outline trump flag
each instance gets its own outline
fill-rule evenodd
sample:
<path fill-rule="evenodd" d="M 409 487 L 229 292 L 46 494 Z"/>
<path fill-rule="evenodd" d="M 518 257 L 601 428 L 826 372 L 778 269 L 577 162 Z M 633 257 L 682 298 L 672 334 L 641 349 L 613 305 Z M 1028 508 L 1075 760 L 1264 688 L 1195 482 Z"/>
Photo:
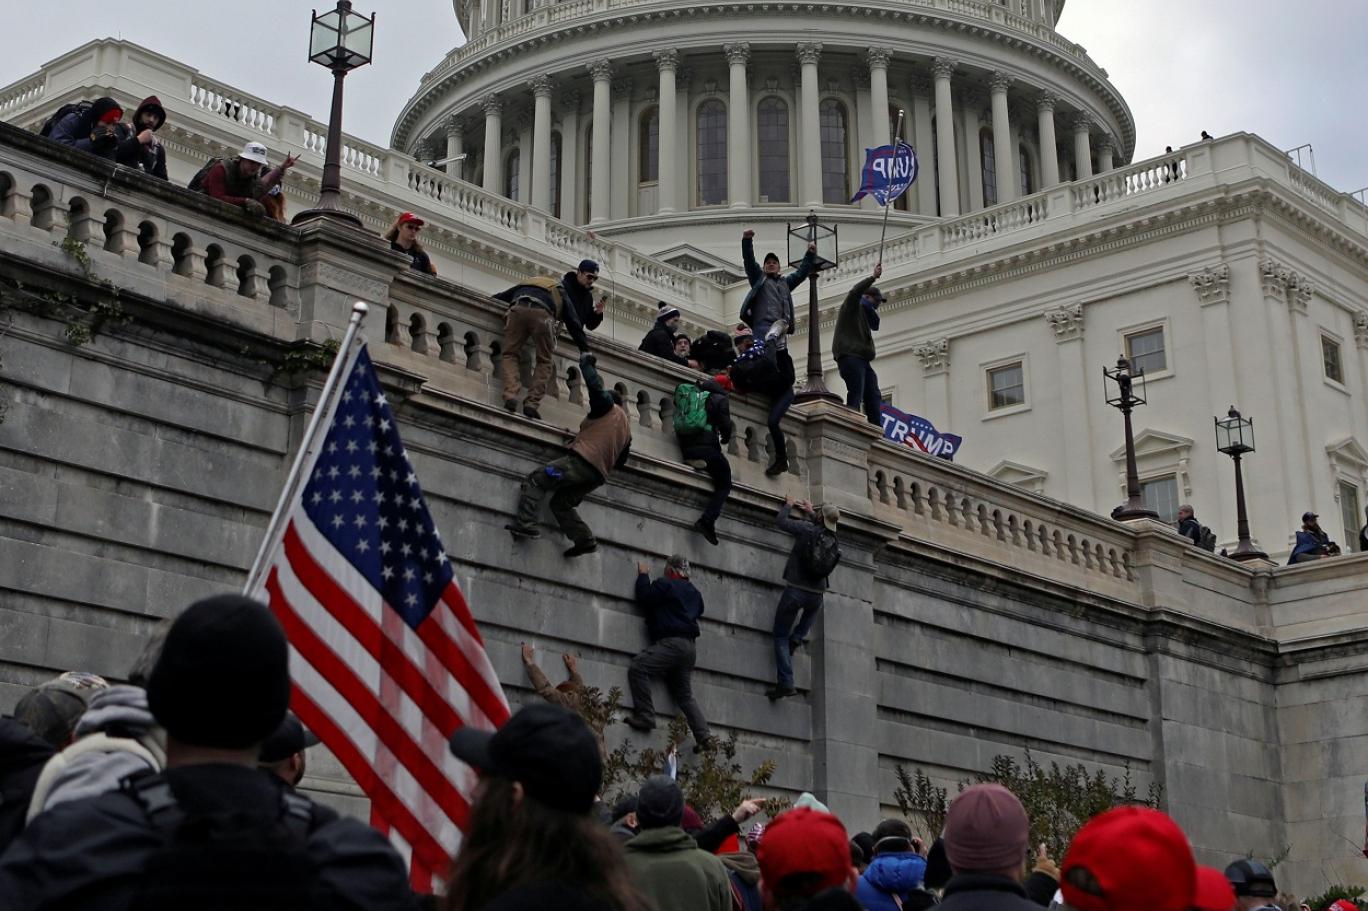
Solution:
<path fill-rule="evenodd" d="M 891 405 L 884 403 L 881 408 L 882 428 L 886 438 L 924 453 L 951 461 L 962 444 L 962 437 L 938 432 L 931 422 L 921 417 L 900 411 Z"/>
<path fill-rule="evenodd" d="M 851 200 L 852 204 L 871 194 L 881 206 L 887 206 L 904 193 L 916 179 L 918 168 L 916 155 L 912 147 L 903 141 L 866 150 L 866 159 L 862 172 L 860 189 Z"/>

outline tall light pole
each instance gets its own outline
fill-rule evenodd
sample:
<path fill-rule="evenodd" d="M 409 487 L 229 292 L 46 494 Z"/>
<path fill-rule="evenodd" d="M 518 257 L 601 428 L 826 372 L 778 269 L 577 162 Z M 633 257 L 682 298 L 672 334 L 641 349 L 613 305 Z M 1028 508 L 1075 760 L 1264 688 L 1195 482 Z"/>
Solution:
<path fill-rule="evenodd" d="M 1235 471 L 1238 545 L 1235 550 L 1226 555 L 1240 562 L 1262 559 L 1266 560 L 1268 556 L 1253 545 L 1249 530 L 1241 465 L 1242 455 L 1255 451 L 1252 418 L 1243 418 L 1232 404 L 1225 419 L 1214 418 L 1215 430 L 1219 451 L 1231 456 Z"/>
<path fill-rule="evenodd" d="M 790 265 L 797 267 L 806 255 L 809 245 L 816 245 L 815 263 L 809 277 L 808 351 L 805 385 L 796 393 L 794 401 L 800 403 L 822 400 L 843 403 L 843 398 L 825 387 L 822 364 L 817 283 L 820 271 L 836 267 L 838 255 L 837 227 L 820 225 L 815 211 L 810 211 L 804 222 L 796 227 L 790 223 L 788 227 Z"/>
<path fill-rule="evenodd" d="M 315 208 L 301 212 L 292 219 L 293 224 L 319 217 L 331 218 L 358 227 L 362 226 L 360 219 L 341 208 L 340 165 L 344 79 L 348 72 L 372 61 L 375 15 L 368 17 L 352 11 L 350 0 L 338 0 L 336 8 L 320 14 L 313 11 L 308 59 L 333 71 L 334 83 L 319 201 Z"/>
<path fill-rule="evenodd" d="M 1141 495 L 1137 469 L 1131 418 L 1131 412 L 1135 406 L 1145 404 L 1143 370 L 1134 370 L 1132 364 L 1122 355 L 1114 369 L 1103 368 L 1107 404 L 1117 407 L 1124 415 L 1124 425 L 1127 475 L 1127 502 L 1115 508 L 1110 517 L 1119 520 L 1144 518 L 1158 519 L 1158 514 L 1144 505 Z M 1115 384 L 1117 392 L 1113 393 L 1107 381 Z M 1134 388 L 1137 378 L 1140 382 L 1139 392 Z"/>

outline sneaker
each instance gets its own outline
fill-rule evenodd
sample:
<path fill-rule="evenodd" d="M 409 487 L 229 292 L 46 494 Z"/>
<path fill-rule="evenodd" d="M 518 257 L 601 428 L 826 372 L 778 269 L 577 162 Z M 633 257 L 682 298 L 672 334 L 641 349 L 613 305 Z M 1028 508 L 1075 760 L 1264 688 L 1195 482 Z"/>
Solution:
<path fill-rule="evenodd" d="M 795 696 L 797 693 L 796 689 L 791 686 L 787 687 L 783 687 L 776 685 L 776 686 L 766 690 L 766 696 L 772 701 L 776 701 L 785 698 Z"/>
<path fill-rule="evenodd" d="M 511 413 L 516 413 L 519 403 L 517 399 L 505 399 L 503 404 L 506 410 Z"/>
<path fill-rule="evenodd" d="M 524 405 L 522 410 L 524 415 L 535 420 L 540 420 L 541 416 L 538 409 L 536 407 L 529 405 Z"/>
<path fill-rule="evenodd" d="M 635 712 L 630 712 L 624 719 L 624 723 L 636 731 L 643 733 L 647 733 L 655 729 L 656 726 L 653 720 L 643 715 L 640 715 Z"/>
<path fill-rule="evenodd" d="M 708 736 L 697 740 L 693 748 L 693 753 L 699 754 L 712 749 L 715 745 L 715 738 Z"/>
<path fill-rule="evenodd" d="M 789 467 L 787 459 L 776 459 L 764 472 L 767 477 L 776 477 L 788 471 Z"/>
<path fill-rule="evenodd" d="M 595 540 L 584 544 L 576 544 L 565 551 L 563 555 L 567 558 L 573 558 L 592 553 L 597 550 L 597 544 Z"/>
<path fill-rule="evenodd" d="M 694 523 L 693 528 L 704 536 L 705 540 L 715 546 L 719 544 L 719 540 L 715 532 L 714 524 L 706 523 L 700 519 Z"/>
<path fill-rule="evenodd" d="M 540 538 L 540 532 L 536 527 L 522 526 L 512 523 L 504 526 L 510 533 L 516 542 L 520 542 L 526 540 L 535 540 Z"/>
<path fill-rule="evenodd" d="M 700 459 L 695 459 L 693 460 L 687 460 L 686 464 L 693 469 L 697 471 L 704 472 L 707 470 L 707 462 Z"/>

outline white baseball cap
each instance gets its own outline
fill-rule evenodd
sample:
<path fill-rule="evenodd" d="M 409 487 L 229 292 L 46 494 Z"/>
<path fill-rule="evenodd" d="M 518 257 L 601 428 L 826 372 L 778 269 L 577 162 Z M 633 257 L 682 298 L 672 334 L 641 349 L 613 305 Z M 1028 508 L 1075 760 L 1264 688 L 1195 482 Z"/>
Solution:
<path fill-rule="evenodd" d="M 256 162 L 263 165 L 269 164 L 267 148 L 263 144 L 256 142 L 248 142 L 243 148 L 239 156 L 243 159 Z"/>

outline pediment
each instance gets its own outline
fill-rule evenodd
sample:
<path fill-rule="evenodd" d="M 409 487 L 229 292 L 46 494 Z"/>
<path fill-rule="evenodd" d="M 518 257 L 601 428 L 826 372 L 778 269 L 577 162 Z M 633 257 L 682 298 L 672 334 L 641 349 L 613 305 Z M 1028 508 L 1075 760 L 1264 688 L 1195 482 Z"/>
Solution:
<path fill-rule="evenodd" d="M 1368 451 L 1352 437 L 1347 437 L 1326 446 L 1327 453 L 1332 460 L 1343 464 L 1355 466 L 1361 471 L 1368 471 Z"/>
<path fill-rule="evenodd" d="M 1016 484 L 1039 479 L 1044 480 L 1049 475 L 1046 471 L 1009 460 L 1002 460 L 988 470 L 987 474 L 995 478 Z"/>
<path fill-rule="evenodd" d="M 1152 429 L 1147 428 L 1142 430 L 1134 437 L 1135 449 L 1137 458 L 1148 456 L 1159 456 L 1168 455 L 1176 460 L 1186 459 L 1193 445 L 1193 439 Z M 1124 444 L 1111 452 L 1111 459 L 1115 462 L 1124 462 L 1126 454 Z"/>

